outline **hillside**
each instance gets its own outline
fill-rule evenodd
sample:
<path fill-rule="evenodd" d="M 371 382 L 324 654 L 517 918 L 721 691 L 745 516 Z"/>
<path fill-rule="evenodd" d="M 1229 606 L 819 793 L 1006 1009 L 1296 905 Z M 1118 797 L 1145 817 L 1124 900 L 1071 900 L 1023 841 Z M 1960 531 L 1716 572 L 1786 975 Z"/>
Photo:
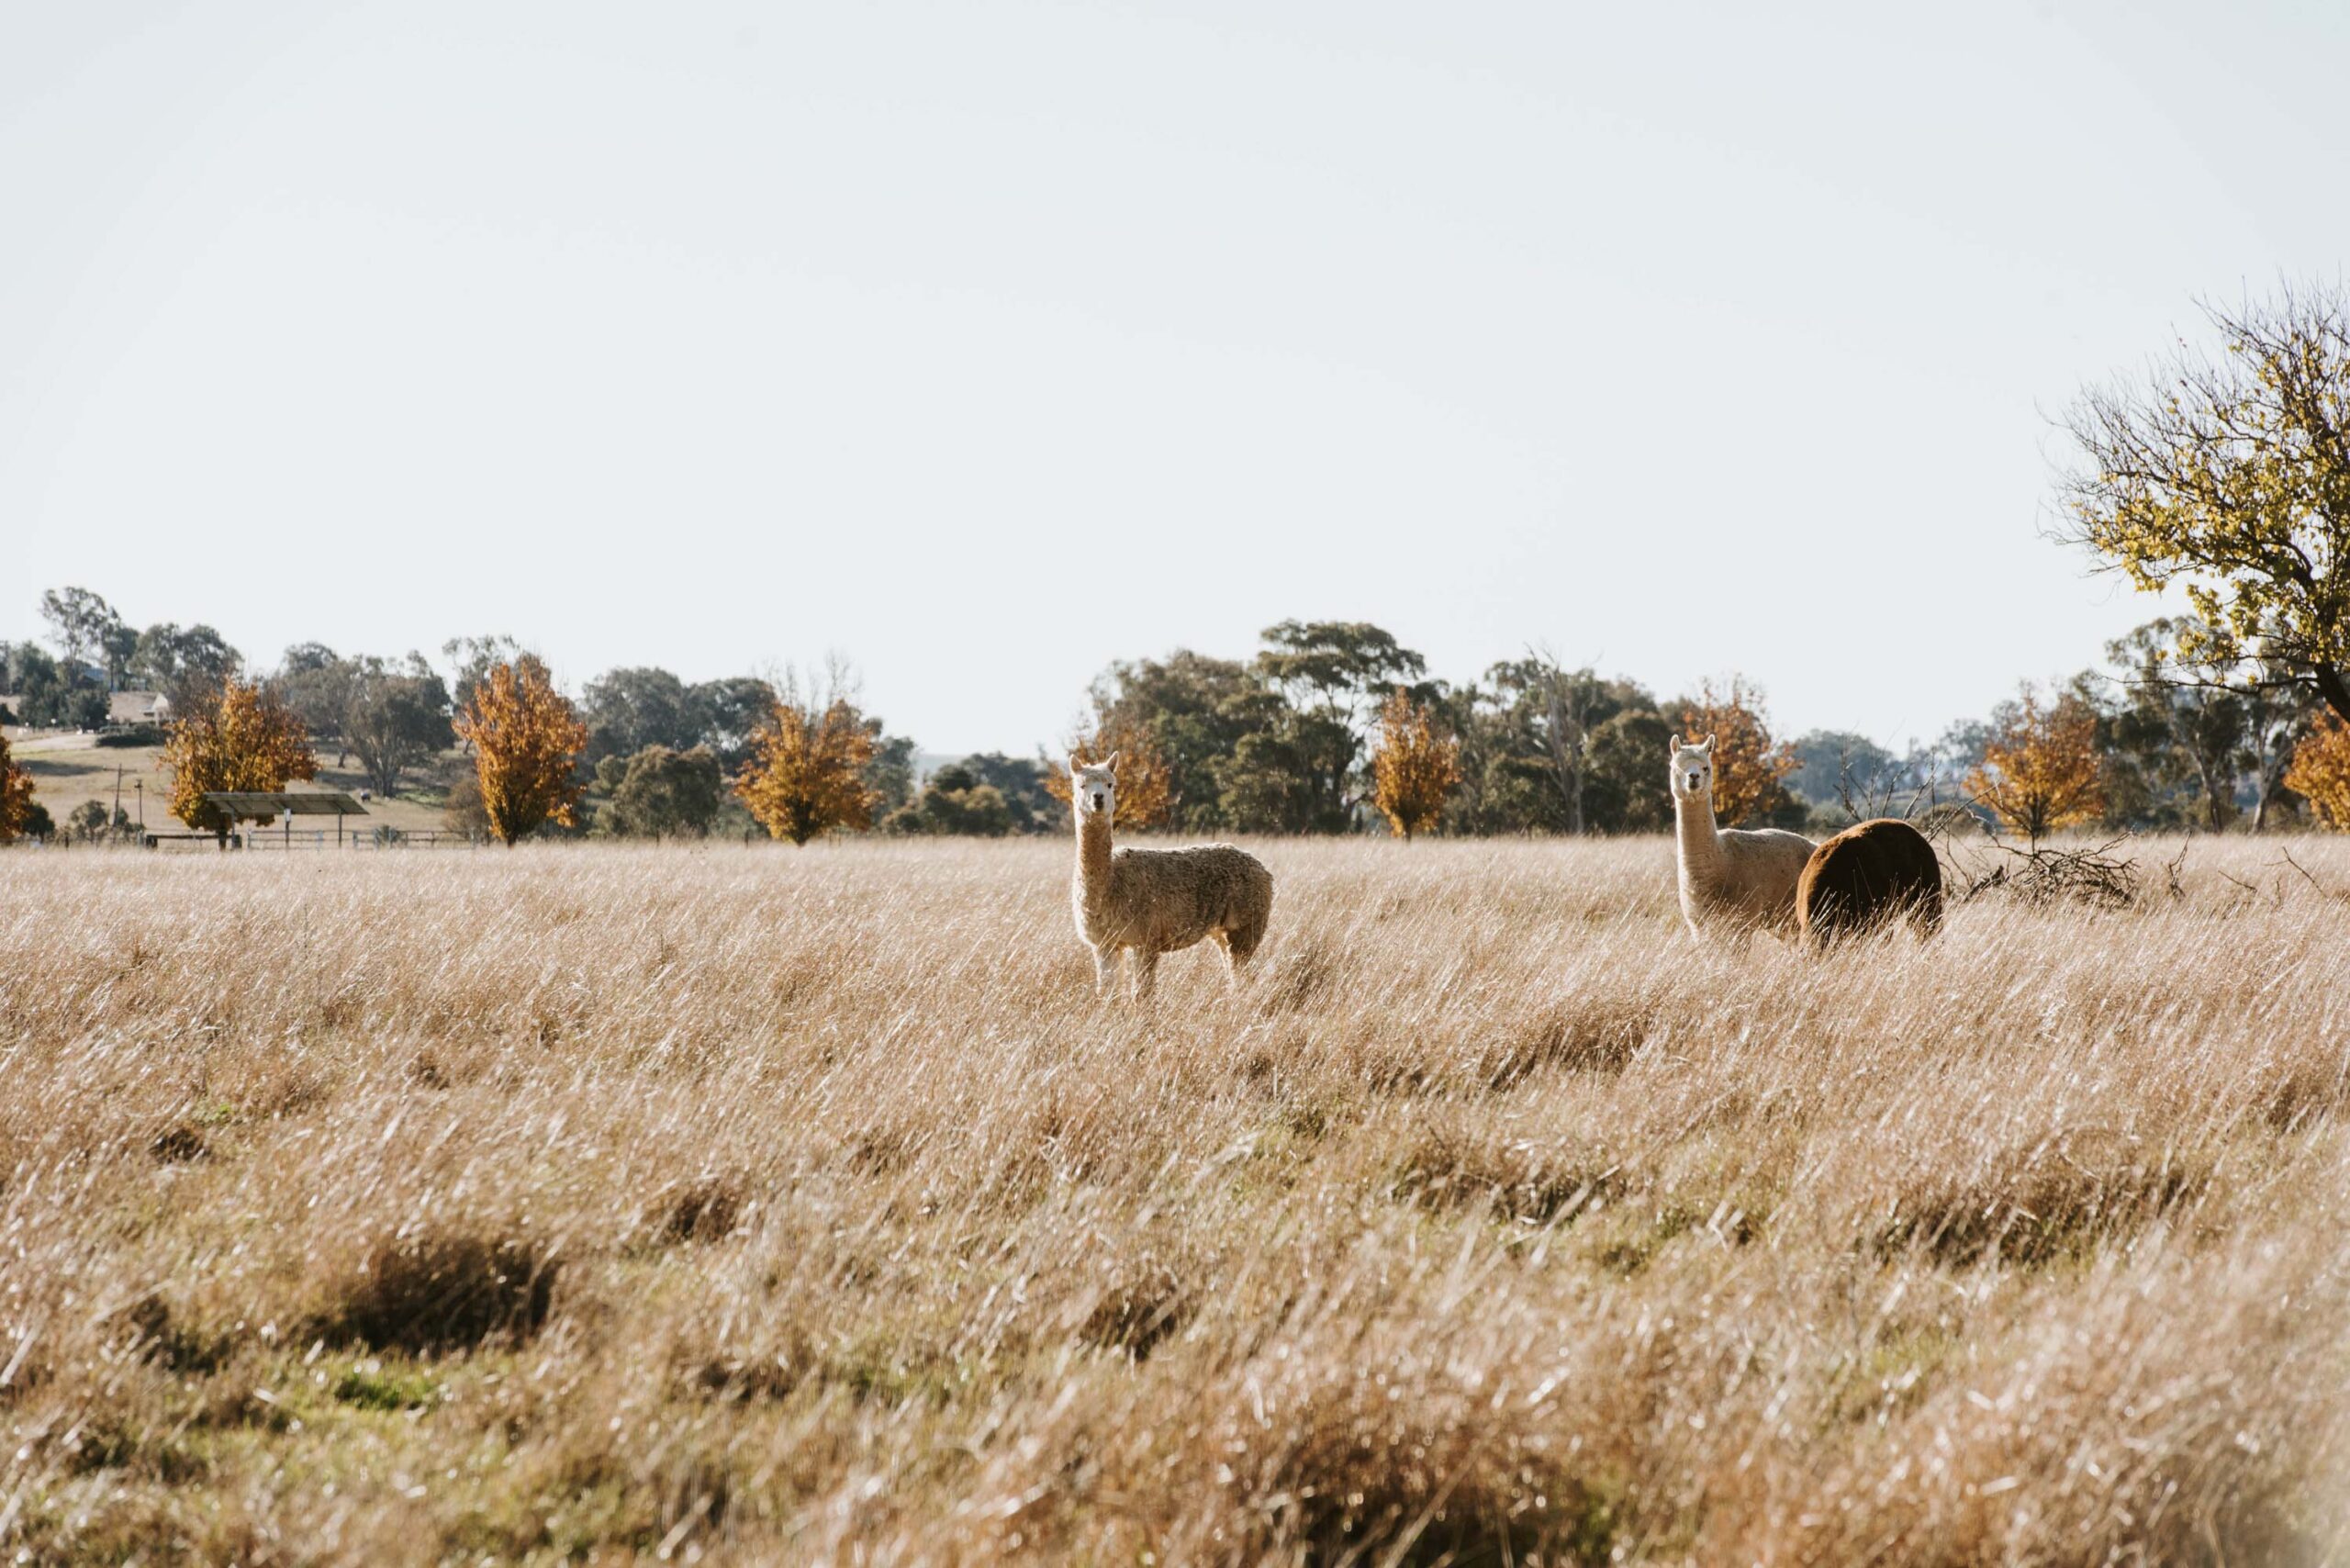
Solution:
<path fill-rule="evenodd" d="M 36 799 L 62 824 L 71 811 L 95 798 L 113 809 L 117 797 L 118 769 L 121 809 L 138 817 L 143 785 L 145 821 L 151 831 L 184 831 L 167 812 L 168 778 L 159 770 L 157 748 L 99 746 L 93 734 L 10 729 L 8 733 L 14 755 L 33 777 Z M 446 782 L 466 760 L 453 751 L 437 759 L 431 772 L 411 777 L 399 798 L 366 801 L 368 816 L 350 819 L 349 828 L 362 833 L 385 824 L 405 832 L 442 828 Z M 295 789 L 340 790 L 356 796 L 366 785 L 364 775 L 351 767 L 336 767 L 330 752 L 322 756 L 318 779 Z"/>

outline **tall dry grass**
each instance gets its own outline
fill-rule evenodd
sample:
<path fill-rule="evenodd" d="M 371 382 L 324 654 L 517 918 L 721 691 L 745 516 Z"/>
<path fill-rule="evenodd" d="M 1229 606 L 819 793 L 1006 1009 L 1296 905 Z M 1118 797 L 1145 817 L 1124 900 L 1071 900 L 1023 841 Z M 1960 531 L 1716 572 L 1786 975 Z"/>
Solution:
<path fill-rule="evenodd" d="M 1170 960 L 1154 1013 L 1096 1000 L 1069 920 L 1061 844 L 301 857 L 0 856 L 0 1415 L 9 1432 L 0 1535 L 28 1562 L 465 1562 L 661 1556 L 725 1562 L 2320 1562 L 2344 1554 L 2344 1112 L 2350 1059 L 2350 850 L 2239 841 L 2195 846 L 2182 885 L 2118 914 L 1968 904 L 1931 947 L 1899 937 L 1812 963 L 1775 946 L 1697 948 L 1678 929 L 1665 843 L 1264 843 L 1280 886 L 1268 972 L 1231 998 L 1207 953 Z"/>

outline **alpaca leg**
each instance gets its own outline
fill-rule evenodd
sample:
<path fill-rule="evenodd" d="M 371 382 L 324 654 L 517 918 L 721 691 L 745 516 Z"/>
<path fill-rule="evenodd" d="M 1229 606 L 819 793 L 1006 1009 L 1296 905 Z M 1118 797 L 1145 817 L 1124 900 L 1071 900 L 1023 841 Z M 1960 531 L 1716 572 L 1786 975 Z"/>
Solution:
<path fill-rule="evenodd" d="M 1262 940 L 1264 930 L 1263 925 L 1244 925 L 1220 933 L 1227 956 L 1229 979 L 1233 989 L 1238 989 L 1248 978 L 1247 968 Z"/>
<path fill-rule="evenodd" d="M 1751 928 L 1733 920 L 1723 919 L 1703 925 L 1694 918 L 1685 921 L 1693 944 L 1707 949 L 1745 949 Z"/>
<path fill-rule="evenodd" d="M 1225 953 L 1227 960 L 1228 989 L 1237 990 L 1240 984 L 1242 961 L 1237 945 L 1237 934 L 1229 929 L 1219 929 L 1212 934 L 1214 939 Z"/>
<path fill-rule="evenodd" d="M 1137 947 L 1133 953 L 1133 996 L 1136 1002 L 1147 1002 L 1152 997 L 1155 988 L 1155 980 L 1159 954 L 1154 950 Z"/>
<path fill-rule="evenodd" d="M 1097 996 L 1104 994 L 1113 987 L 1118 949 L 1105 946 L 1090 948 L 1094 963 Z"/>

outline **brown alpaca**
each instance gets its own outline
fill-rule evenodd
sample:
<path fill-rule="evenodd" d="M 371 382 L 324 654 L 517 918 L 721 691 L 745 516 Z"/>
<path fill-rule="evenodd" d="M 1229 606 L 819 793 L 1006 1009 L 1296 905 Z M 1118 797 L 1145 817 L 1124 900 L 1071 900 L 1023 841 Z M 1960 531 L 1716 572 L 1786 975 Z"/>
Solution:
<path fill-rule="evenodd" d="M 1922 936 L 1930 936 L 1939 927 L 1942 911 L 1942 869 L 1933 848 L 1925 836 L 1905 821 L 1880 818 L 1858 823 L 1820 844 L 1805 865 L 1796 895 L 1799 942 L 1816 952 L 1842 938 L 1904 918 L 1913 921 Z"/>
<path fill-rule="evenodd" d="M 1271 875 L 1257 858 L 1233 846 L 1213 845 L 1168 849 L 1112 848 L 1115 755 L 1099 766 L 1071 766 L 1072 802 L 1079 845 L 1071 897 L 1079 935 L 1095 957 L 1097 992 L 1107 989 L 1121 951 L 1133 953 L 1132 991 L 1138 1001 L 1151 996 L 1158 958 L 1214 935 L 1225 947 L 1234 985 L 1266 935 L 1273 888 Z"/>

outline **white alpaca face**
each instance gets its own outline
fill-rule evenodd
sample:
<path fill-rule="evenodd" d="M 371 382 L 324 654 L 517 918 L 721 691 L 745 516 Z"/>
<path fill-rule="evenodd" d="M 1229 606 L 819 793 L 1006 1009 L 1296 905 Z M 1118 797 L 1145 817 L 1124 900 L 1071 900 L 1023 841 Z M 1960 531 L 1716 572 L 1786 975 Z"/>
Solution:
<path fill-rule="evenodd" d="M 1081 766 L 1073 764 L 1071 767 L 1072 799 L 1080 816 L 1101 815 L 1106 818 L 1113 812 L 1114 805 L 1114 776 L 1111 765 Z"/>
<path fill-rule="evenodd" d="M 1677 734 L 1671 741 L 1672 756 L 1670 779 L 1672 792 L 1676 799 L 1702 799 L 1709 796 L 1713 786 L 1715 737 L 1709 735 L 1697 745 L 1684 745 Z"/>

